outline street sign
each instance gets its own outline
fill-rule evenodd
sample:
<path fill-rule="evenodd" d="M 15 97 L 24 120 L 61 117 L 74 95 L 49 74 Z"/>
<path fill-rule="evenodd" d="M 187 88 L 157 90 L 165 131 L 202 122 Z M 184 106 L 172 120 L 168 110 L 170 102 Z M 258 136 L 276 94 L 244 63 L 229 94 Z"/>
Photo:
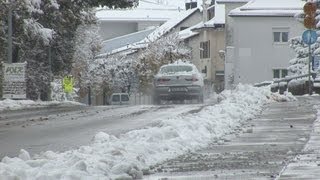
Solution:
<path fill-rule="evenodd" d="M 308 45 L 314 44 L 317 40 L 317 36 L 318 38 L 316 31 L 312 30 L 307 30 L 303 32 L 302 37 L 303 42 Z"/>
<path fill-rule="evenodd" d="M 319 70 L 320 62 L 320 55 L 315 55 L 313 59 L 313 70 L 315 71 Z"/>
<path fill-rule="evenodd" d="M 72 93 L 73 90 L 74 80 L 72 76 L 67 75 L 67 77 L 66 75 L 63 79 L 63 88 L 65 93 Z"/>
<path fill-rule="evenodd" d="M 26 63 L 5 63 L 4 65 L 4 69 L 3 74 L 4 72 L 3 92 L 3 98 L 14 99 L 25 99 L 26 97 Z"/>

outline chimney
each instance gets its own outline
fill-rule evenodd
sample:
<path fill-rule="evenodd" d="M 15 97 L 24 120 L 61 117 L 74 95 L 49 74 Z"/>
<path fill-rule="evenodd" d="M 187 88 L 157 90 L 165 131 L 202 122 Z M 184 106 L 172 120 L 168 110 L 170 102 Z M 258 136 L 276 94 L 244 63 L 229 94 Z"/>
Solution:
<path fill-rule="evenodd" d="M 196 8 L 197 6 L 197 0 L 185 0 L 185 6 L 186 10 Z"/>

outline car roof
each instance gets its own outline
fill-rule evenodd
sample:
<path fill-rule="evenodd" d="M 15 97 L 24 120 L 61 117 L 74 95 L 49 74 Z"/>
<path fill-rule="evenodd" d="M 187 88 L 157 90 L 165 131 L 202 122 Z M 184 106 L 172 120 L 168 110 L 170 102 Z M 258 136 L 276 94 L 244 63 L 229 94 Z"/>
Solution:
<path fill-rule="evenodd" d="M 198 71 L 198 70 L 194 64 L 186 63 L 181 63 L 179 64 L 167 64 L 160 67 L 159 72 L 160 73 L 162 69 L 168 67 L 172 67 L 176 66 L 176 67 L 180 66 L 184 66 L 191 67 L 192 69 L 192 71 L 188 72 L 188 74 L 191 73 L 197 73 Z"/>

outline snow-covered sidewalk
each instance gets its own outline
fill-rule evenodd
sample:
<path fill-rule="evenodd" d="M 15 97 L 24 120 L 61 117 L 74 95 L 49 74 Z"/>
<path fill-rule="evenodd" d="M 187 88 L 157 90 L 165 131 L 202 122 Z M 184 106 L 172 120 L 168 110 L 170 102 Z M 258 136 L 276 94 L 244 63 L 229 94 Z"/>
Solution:
<path fill-rule="evenodd" d="M 314 107 L 318 110 L 317 117 L 317 118 L 313 125 L 313 130 L 310 136 L 309 140 L 305 146 L 301 154 L 297 155 L 293 161 L 289 163 L 282 173 L 281 174 L 277 179 L 307 179 L 309 180 L 314 179 L 319 179 L 320 177 L 320 107 L 319 105 Z"/>
<path fill-rule="evenodd" d="M 141 178 L 144 172 L 148 172 L 150 166 L 185 153 L 206 147 L 209 143 L 224 136 L 232 133 L 237 129 L 241 128 L 247 121 L 253 118 L 261 112 L 265 104 L 275 99 L 284 101 L 287 97 L 275 95 L 270 92 L 269 87 L 265 88 L 257 88 L 246 85 L 239 85 L 235 90 L 229 91 L 225 91 L 219 96 L 220 103 L 216 105 L 208 106 L 198 113 L 184 115 L 172 118 L 165 118 L 156 126 L 138 130 L 134 130 L 116 137 L 100 131 L 94 138 L 92 144 L 74 150 L 61 153 L 57 153 L 50 151 L 44 152 L 32 158 L 26 150 L 21 150 L 21 154 L 17 157 L 11 158 L 5 157 L 0 164 L 0 179 L 61 179 L 111 179 L 122 178 L 126 179 L 135 178 Z"/>

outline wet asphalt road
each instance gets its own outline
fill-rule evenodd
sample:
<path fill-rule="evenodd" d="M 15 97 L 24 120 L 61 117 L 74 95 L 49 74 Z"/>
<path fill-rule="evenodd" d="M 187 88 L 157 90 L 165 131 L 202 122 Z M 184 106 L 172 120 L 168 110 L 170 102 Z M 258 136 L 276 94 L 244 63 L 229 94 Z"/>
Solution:
<path fill-rule="evenodd" d="M 184 105 L 139 106 L 76 106 L 72 105 L 68 106 L 56 106 L 37 108 L 31 108 L 23 110 L 7 111 L 0 112 L 0 159 L 6 156 L 13 157 L 19 154 L 20 149 L 25 149 L 32 155 L 49 150 L 59 152 L 73 149 L 83 145 L 89 145 L 95 134 L 101 131 L 117 136 L 128 131 L 155 125 L 162 118 L 167 118 L 181 114 L 198 112 L 204 107 L 199 104 L 188 104 Z"/>
<path fill-rule="evenodd" d="M 239 128 L 235 134 L 216 141 L 206 148 L 201 150 L 184 155 L 153 167 L 154 174 L 145 177 L 144 179 L 151 180 L 155 179 L 166 180 L 194 180 L 229 179 L 243 180 L 252 179 L 271 179 L 280 178 L 279 174 L 289 161 L 291 161 L 296 155 L 300 153 L 308 140 L 311 132 L 313 123 L 316 118 L 316 112 L 313 108 L 313 104 L 319 104 L 320 97 L 299 97 L 299 101 L 293 102 L 289 102 L 273 103 L 266 106 L 262 114 L 255 119 L 248 121 L 247 125 L 243 128 Z"/>

